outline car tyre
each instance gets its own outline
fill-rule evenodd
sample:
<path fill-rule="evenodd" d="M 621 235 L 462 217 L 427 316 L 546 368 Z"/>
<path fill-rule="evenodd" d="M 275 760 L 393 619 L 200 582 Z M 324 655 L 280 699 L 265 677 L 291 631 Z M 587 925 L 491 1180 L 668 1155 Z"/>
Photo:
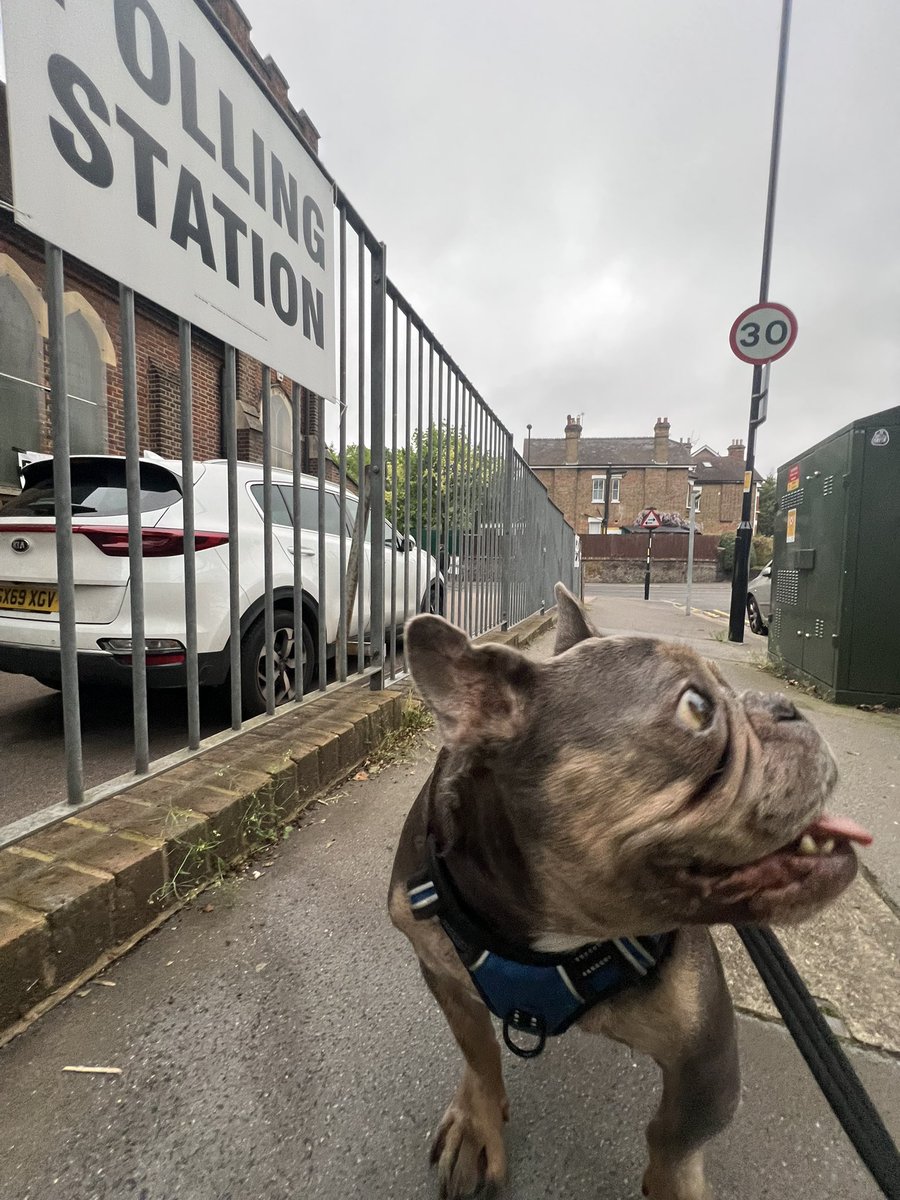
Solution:
<path fill-rule="evenodd" d="M 751 594 L 747 600 L 747 608 L 749 625 L 752 632 L 761 636 L 768 636 L 768 628 L 763 618 L 755 597 Z"/>
<path fill-rule="evenodd" d="M 265 675 L 265 615 L 261 613 L 245 634 L 241 647 L 241 679 L 242 711 L 246 718 L 266 712 Z M 274 614 L 275 684 L 275 699 L 276 707 L 294 698 L 296 674 L 296 644 L 294 615 L 292 609 L 276 608 Z M 310 690 L 316 668 L 315 638 L 305 613 L 301 621 L 302 681 L 304 695 Z"/>
<path fill-rule="evenodd" d="M 432 580 L 422 599 L 420 610 L 421 613 L 445 616 L 445 590 L 443 584 L 437 580 Z"/>

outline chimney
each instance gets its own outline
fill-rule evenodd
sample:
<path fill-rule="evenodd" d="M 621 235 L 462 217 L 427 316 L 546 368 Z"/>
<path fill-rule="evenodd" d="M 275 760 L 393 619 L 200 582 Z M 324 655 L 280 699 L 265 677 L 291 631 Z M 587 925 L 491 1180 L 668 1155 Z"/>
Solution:
<path fill-rule="evenodd" d="M 667 417 L 658 418 L 654 431 L 654 438 L 653 461 L 659 464 L 666 464 L 668 460 L 669 439 L 670 425 Z"/>
<path fill-rule="evenodd" d="M 741 439 L 735 439 L 730 444 L 728 450 L 728 457 L 733 460 L 743 463 L 746 457 L 745 450 L 745 445 Z"/>
<path fill-rule="evenodd" d="M 582 427 L 579 417 L 568 415 L 565 430 L 565 463 L 570 464 L 578 463 L 579 458 L 579 441 L 582 431 Z"/>

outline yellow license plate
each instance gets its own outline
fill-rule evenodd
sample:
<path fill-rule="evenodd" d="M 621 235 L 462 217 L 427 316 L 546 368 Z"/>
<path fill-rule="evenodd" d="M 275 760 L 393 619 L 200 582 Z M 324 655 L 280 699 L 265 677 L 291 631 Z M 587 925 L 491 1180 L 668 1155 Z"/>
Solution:
<path fill-rule="evenodd" d="M 59 611 L 58 587 L 52 586 L 15 583 L 0 583 L 0 610 L 10 610 L 43 613 L 54 613 Z"/>

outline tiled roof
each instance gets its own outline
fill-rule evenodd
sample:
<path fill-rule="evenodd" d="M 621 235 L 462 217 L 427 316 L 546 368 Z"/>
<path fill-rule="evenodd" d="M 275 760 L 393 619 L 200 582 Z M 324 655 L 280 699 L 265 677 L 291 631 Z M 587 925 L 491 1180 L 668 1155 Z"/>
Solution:
<path fill-rule="evenodd" d="M 745 465 L 743 460 L 726 456 L 705 455 L 695 464 L 697 483 L 743 483 Z M 758 472 L 754 470 L 754 478 L 758 483 L 763 478 Z"/>
<path fill-rule="evenodd" d="M 625 465 L 652 465 L 654 461 L 654 438 L 594 438 L 580 437 L 578 445 L 578 465 L 584 466 Z M 566 465 L 566 438 L 533 439 L 530 444 L 530 453 L 527 439 L 525 445 L 526 454 L 532 467 Z M 691 463 L 691 444 L 668 440 L 668 465 L 687 466 Z"/>

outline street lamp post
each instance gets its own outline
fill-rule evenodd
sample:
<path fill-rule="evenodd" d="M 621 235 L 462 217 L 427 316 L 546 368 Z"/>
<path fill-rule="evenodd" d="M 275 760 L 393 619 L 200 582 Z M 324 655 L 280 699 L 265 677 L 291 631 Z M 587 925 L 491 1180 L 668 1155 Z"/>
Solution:
<path fill-rule="evenodd" d="M 526 463 L 530 466 L 531 437 L 532 425 L 533 424 L 529 423 L 526 425 L 527 431 Z"/>
<path fill-rule="evenodd" d="M 736 536 L 728 640 L 743 643 L 749 575 L 749 563 L 752 540 L 752 499 L 756 430 L 766 420 L 769 366 L 754 364 L 741 519 Z M 760 288 L 760 304 L 768 300 L 774 219 L 791 14 L 792 0 L 783 0 L 775 96 Z"/>
<path fill-rule="evenodd" d="M 692 584 L 694 557 L 694 549 L 696 501 L 698 493 L 696 486 L 696 471 L 692 469 L 688 471 L 689 493 L 689 533 L 686 584 L 685 616 L 691 616 L 692 607 Z"/>

